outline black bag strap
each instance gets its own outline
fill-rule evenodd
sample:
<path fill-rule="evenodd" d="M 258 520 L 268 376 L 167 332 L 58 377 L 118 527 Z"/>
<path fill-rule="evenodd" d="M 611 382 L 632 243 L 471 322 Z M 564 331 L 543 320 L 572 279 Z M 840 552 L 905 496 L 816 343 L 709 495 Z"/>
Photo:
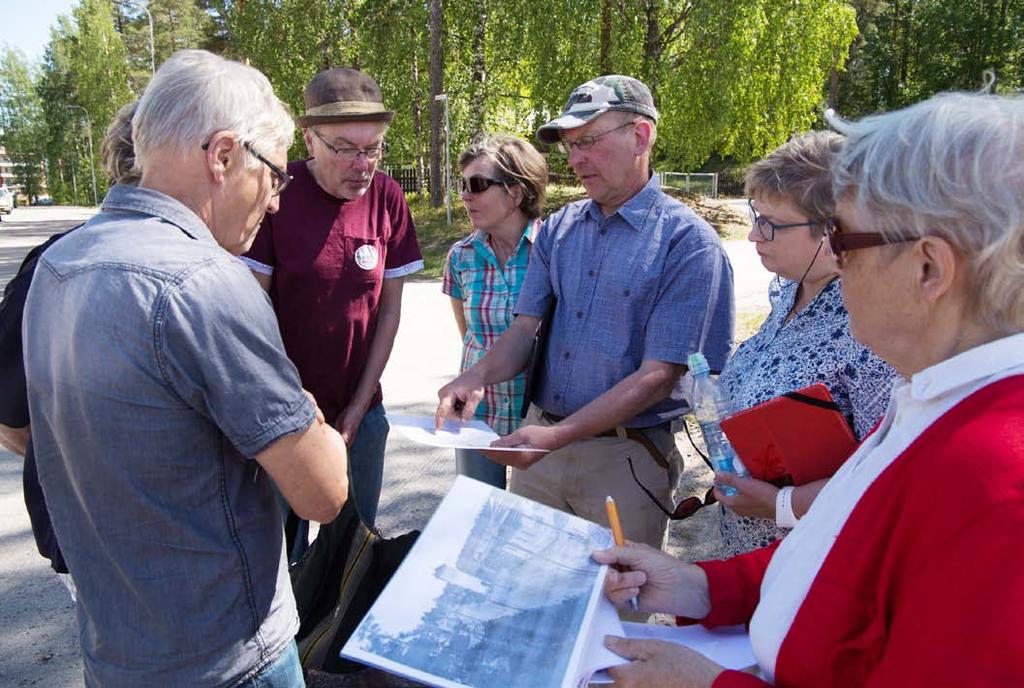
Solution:
<path fill-rule="evenodd" d="M 538 388 L 541 375 L 544 366 L 544 362 L 548 340 L 557 302 L 556 296 L 552 293 L 548 301 L 533 341 L 530 360 L 527 370 L 526 382 L 523 400 L 520 410 L 520 417 L 525 418 Z"/>
<path fill-rule="evenodd" d="M 831 411 L 840 412 L 838 405 L 833 401 L 820 399 L 797 392 L 789 392 L 782 395 L 788 398 L 803 403 Z"/>

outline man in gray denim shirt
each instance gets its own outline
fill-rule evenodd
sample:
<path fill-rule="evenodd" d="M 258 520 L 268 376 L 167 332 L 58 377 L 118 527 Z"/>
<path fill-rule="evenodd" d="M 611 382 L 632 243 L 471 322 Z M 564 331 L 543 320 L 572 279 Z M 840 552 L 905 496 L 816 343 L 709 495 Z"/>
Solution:
<path fill-rule="evenodd" d="M 282 172 L 295 127 L 264 76 L 252 68 L 200 51 L 181 51 L 165 63 L 149 83 L 133 121 L 139 187 L 113 186 L 97 216 L 43 254 L 28 296 L 24 332 L 30 411 L 40 479 L 78 596 L 78 620 L 87 686 L 301 686 L 302 677 L 293 637 L 299 625 L 283 552 L 281 517 L 274 484 L 296 512 L 307 518 L 328 522 L 337 514 L 347 494 L 345 445 L 301 387 L 296 370 L 285 354 L 269 300 L 236 256 L 248 248 L 265 212 L 275 212 L 288 175 Z"/>
<path fill-rule="evenodd" d="M 510 491 L 607 526 L 605 498 L 614 497 L 627 538 L 661 547 L 668 519 L 635 481 L 631 471 L 665 505 L 670 500 L 681 463 L 665 416 L 684 410 L 684 403 L 668 398 L 691 352 L 703 351 L 714 368 L 721 368 L 731 347 L 733 320 L 733 274 L 722 244 L 711 228 L 685 205 L 663 194 L 649 164 L 659 116 L 648 88 L 636 79 L 612 74 L 584 83 L 571 93 L 561 116 L 538 129 L 538 138 L 546 144 L 560 143 L 591 200 L 570 204 L 546 219 L 535 243 L 512 325 L 484 358 L 439 392 L 438 423 L 461 407 L 461 417 L 470 418 L 486 386 L 513 376 L 527 366 L 533 335 L 551 297 L 556 299 L 545 355 L 525 426 L 499 441 L 497 445 L 533 447 L 547 452 L 490 452 L 491 459 L 514 466 Z"/>

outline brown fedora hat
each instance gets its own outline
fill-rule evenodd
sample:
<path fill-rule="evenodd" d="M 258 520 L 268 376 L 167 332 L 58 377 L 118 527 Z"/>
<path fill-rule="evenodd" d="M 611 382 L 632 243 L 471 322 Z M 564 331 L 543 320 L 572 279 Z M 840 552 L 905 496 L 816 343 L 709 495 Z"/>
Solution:
<path fill-rule="evenodd" d="M 341 68 L 332 68 L 320 72 L 307 84 L 304 95 L 305 107 L 305 114 L 297 118 L 299 125 L 305 127 L 320 124 L 355 121 L 375 121 L 390 122 L 395 113 L 383 107 L 381 91 L 377 83 L 369 76 L 355 69 Z"/>

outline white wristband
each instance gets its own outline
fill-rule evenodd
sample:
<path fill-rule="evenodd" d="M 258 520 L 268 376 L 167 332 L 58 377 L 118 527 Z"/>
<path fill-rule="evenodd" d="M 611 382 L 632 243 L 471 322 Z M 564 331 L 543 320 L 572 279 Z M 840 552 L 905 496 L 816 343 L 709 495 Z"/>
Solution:
<path fill-rule="evenodd" d="M 779 527 L 784 528 L 793 528 L 797 524 L 798 519 L 794 513 L 792 505 L 792 495 L 794 488 L 793 486 L 787 486 L 780 489 L 776 497 L 776 522 Z"/>

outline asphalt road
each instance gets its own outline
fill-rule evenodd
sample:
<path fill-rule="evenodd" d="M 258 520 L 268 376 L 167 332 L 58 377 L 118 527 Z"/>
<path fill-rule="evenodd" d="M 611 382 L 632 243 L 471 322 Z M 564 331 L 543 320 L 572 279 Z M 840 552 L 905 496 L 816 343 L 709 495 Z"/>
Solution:
<path fill-rule="evenodd" d="M 36 552 L 22 498 L 20 457 L 0 449 L 0 620 L 0 686 L 83 686 L 73 604 L 46 562 Z M 402 324 L 383 382 L 386 409 L 393 412 L 431 414 L 436 404 L 436 390 L 458 372 L 460 344 L 448 301 L 437 282 L 408 282 L 404 291 Z M 454 459 L 449 451 L 420 448 L 394 433 L 388 440 L 387 459 L 378 526 L 386 537 L 424 526 L 454 477 Z M 95 211 L 85 208 L 18 208 L 0 222 L 0 289 L 15 273 L 25 253 L 52 234 L 85 220 Z M 726 242 L 736 278 L 737 308 L 739 312 L 768 310 L 766 291 L 771 275 L 765 271 L 751 245 L 745 242 Z M 668 548 L 689 560 L 715 555 L 718 546 L 717 515 L 709 508 L 688 521 L 672 525 Z M 709 474 L 699 460 L 687 460 L 679 495 L 701 494 L 709 487 Z M 678 444 L 686 454 L 685 435 Z"/>

